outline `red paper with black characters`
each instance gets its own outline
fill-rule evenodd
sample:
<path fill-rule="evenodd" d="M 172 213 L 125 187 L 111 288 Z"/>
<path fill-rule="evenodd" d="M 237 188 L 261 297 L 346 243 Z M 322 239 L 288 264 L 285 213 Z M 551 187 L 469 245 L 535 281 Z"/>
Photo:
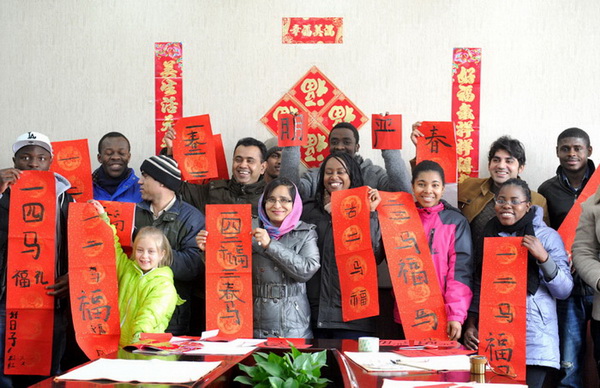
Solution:
<path fill-rule="evenodd" d="M 173 128 L 174 123 L 183 116 L 182 47 L 182 42 L 155 42 L 155 49 L 155 151 L 158 156 L 161 149 L 167 146 L 163 142 L 164 136 L 168 129 Z"/>
<path fill-rule="evenodd" d="M 49 375 L 51 368 L 55 297 L 48 295 L 46 287 L 55 283 L 56 271 L 56 186 L 54 174 L 48 171 L 24 171 L 19 179 L 10 189 L 10 199 L 7 272 L 6 277 L 6 320 L 4 370 L 5 374 Z"/>
<path fill-rule="evenodd" d="M 223 180 L 229 180 L 229 171 L 223 145 L 222 138 L 221 134 L 214 134 L 213 136 L 215 148 L 217 164 L 218 176 L 217 178 Z"/>
<path fill-rule="evenodd" d="M 457 183 L 457 164 L 456 143 L 454 131 L 454 127 L 452 122 L 423 122 L 419 129 L 425 136 L 417 138 L 416 157 L 416 162 L 418 163 L 424 160 L 430 160 L 438 163 L 443 168 L 445 176 L 446 183 Z"/>
<path fill-rule="evenodd" d="M 402 149 L 402 115 L 396 114 L 389 115 L 372 114 L 372 149 Z"/>
<path fill-rule="evenodd" d="M 486 237 L 484 241 L 484 252 L 479 315 L 479 354 L 486 356 L 490 365 L 496 369 L 509 375 L 516 375 L 516 380 L 526 380 L 526 327 L 527 261 L 528 253 L 527 248 L 521 245 L 523 237 Z"/>
<path fill-rule="evenodd" d="M 428 243 L 412 194 L 403 192 L 391 193 L 379 191 L 383 200 L 378 207 L 378 213 L 388 266 L 405 336 L 409 340 L 447 340 L 447 320 L 445 306 L 438 279 Z"/>
<path fill-rule="evenodd" d="M 77 202 L 84 202 L 93 199 L 93 192 L 91 164 L 87 138 L 80 140 L 72 140 L 68 141 L 52 142 L 52 146 L 54 155 L 50 170 L 58 173 L 67 179 L 70 183 L 71 187 L 68 191 Z"/>
<path fill-rule="evenodd" d="M 252 280 L 252 247 L 251 234 L 252 226 L 251 205 L 247 204 L 239 205 L 206 205 L 206 229 L 208 233 L 205 255 L 206 259 L 206 330 L 219 329 L 219 336 L 228 339 L 253 337 L 253 303 Z"/>
<path fill-rule="evenodd" d="M 459 183 L 469 177 L 479 177 L 479 143 L 480 121 L 480 102 L 481 70 L 482 48 L 454 48 L 453 52 L 452 75 L 452 104 L 451 119 L 456 129 Z"/>
<path fill-rule="evenodd" d="M 209 115 L 202 115 L 198 116 L 186 117 L 178 120 L 175 125 L 176 137 L 173 143 L 173 157 L 177 161 L 182 172 L 182 179 L 191 182 L 195 182 L 205 179 L 217 177 L 218 173 L 215 146 L 210 121 Z"/>
<path fill-rule="evenodd" d="M 122 247 L 132 247 L 132 236 L 134 225 L 135 210 L 136 204 L 128 202 L 108 201 L 99 201 L 104 208 L 110 220 L 111 224 L 115 227 L 119 241 Z"/>
<path fill-rule="evenodd" d="M 578 224 L 582 209 L 581 208 L 581 204 L 596 192 L 600 184 L 600 169 L 596 169 L 590 178 L 569 212 L 563 221 L 558 231 L 564 243 L 566 249 L 570 256 L 575 236 L 576 229 Z"/>
<path fill-rule="evenodd" d="M 69 209 L 68 231 L 69 241 L 69 270 L 71 310 L 78 345 L 91 360 L 99 358 L 118 350 L 120 334 L 120 318 L 118 304 L 118 284 L 116 268 L 116 259 L 113 230 L 98 214 L 93 205 L 89 203 L 71 203 Z"/>
<path fill-rule="evenodd" d="M 303 114 L 279 114 L 278 119 L 278 146 L 282 147 L 291 146 L 304 146 L 308 144 L 308 134 L 306 129 L 307 127 L 306 123 L 307 117 Z"/>
<path fill-rule="evenodd" d="M 331 213 L 333 226 L 336 263 L 338 269 L 341 295 L 342 315 L 344 322 L 374 316 L 379 314 L 377 267 L 373 252 L 370 230 L 370 209 L 368 197 L 368 187 L 364 186 L 358 188 L 333 192 L 331 199 Z"/>

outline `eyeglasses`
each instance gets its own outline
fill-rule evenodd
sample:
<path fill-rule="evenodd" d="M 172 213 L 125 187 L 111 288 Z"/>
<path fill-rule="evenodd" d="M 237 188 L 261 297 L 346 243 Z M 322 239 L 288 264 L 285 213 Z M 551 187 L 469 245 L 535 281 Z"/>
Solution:
<path fill-rule="evenodd" d="M 494 200 L 496 204 L 501 206 L 507 204 L 514 205 L 512 206 L 517 206 L 523 203 L 529 202 L 527 200 L 523 201 L 520 201 L 517 199 L 506 200 L 501 198 L 495 198 Z"/>
<path fill-rule="evenodd" d="M 283 206 L 291 204 L 293 202 L 291 199 L 285 198 L 281 198 L 269 197 L 266 199 L 266 203 L 273 205 L 278 202 Z"/>

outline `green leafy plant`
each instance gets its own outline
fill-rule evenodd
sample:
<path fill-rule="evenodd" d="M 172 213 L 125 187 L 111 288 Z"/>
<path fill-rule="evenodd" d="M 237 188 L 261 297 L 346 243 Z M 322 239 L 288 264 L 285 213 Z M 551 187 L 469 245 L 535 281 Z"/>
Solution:
<path fill-rule="evenodd" d="M 321 368 L 326 365 L 326 350 L 312 353 L 302 353 L 291 344 L 291 352 L 286 352 L 282 357 L 274 353 L 265 354 L 267 353 L 258 352 L 253 355 L 256 365 L 254 366 L 247 366 L 242 364 L 238 364 L 241 370 L 247 374 L 247 376 L 238 376 L 233 380 L 243 384 L 250 385 L 260 388 L 265 387 L 284 388 L 325 387 L 331 380 L 321 377 Z"/>

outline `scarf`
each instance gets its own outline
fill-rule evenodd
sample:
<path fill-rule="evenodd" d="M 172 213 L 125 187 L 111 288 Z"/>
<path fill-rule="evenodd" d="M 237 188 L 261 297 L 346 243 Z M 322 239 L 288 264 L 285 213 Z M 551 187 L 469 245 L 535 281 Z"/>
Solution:
<path fill-rule="evenodd" d="M 484 229 L 484 237 L 500 237 L 499 233 L 503 232 L 509 234 L 515 233 L 518 236 L 530 235 L 535 236 L 533 221 L 535 214 L 533 206 L 522 218 L 512 225 L 502 225 L 497 217 L 492 218 L 486 225 Z M 528 252 L 527 277 L 527 292 L 532 295 L 537 291 L 540 282 L 539 277 L 539 269 L 537 263 L 537 261 L 530 252 Z M 483 252 L 483 247 L 481 247 L 481 252 Z"/>
<path fill-rule="evenodd" d="M 261 221 L 264 227 L 267 231 L 270 237 L 276 240 L 278 240 L 284 235 L 296 227 L 300 219 L 303 210 L 302 201 L 296 187 L 296 194 L 293 202 L 293 206 L 291 211 L 282 222 L 281 226 L 278 227 L 272 224 L 267 216 L 264 208 L 265 204 L 264 197 L 264 192 L 259 199 L 258 213 Z"/>
<path fill-rule="evenodd" d="M 124 180 L 128 178 L 132 168 L 127 168 L 122 175 L 116 178 L 113 178 L 107 175 L 102 166 L 95 171 L 93 175 L 94 181 L 97 185 L 101 187 L 112 196 L 115 193 L 119 186 Z"/>

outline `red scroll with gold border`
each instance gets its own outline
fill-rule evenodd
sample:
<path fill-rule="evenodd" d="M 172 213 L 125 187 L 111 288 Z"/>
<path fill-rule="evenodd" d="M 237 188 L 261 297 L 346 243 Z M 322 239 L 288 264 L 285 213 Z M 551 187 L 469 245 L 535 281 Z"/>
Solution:
<path fill-rule="evenodd" d="M 468 177 L 479 177 L 479 138 L 480 104 L 481 60 L 482 52 L 481 48 L 455 48 L 453 52 L 452 77 L 452 113 L 451 117 L 456 129 L 459 183 Z"/>
<path fill-rule="evenodd" d="M 490 365 L 496 369 L 509 375 L 516 375 L 516 380 L 525 380 L 526 374 L 526 312 L 527 274 L 527 249 L 521 245 L 522 237 L 486 237 L 484 241 L 484 254 L 479 315 L 479 354 L 486 356 Z"/>
<path fill-rule="evenodd" d="M 443 168 L 445 177 L 445 183 L 457 183 L 457 162 L 456 143 L 454 129 L 452 122 L 423 122 L 419 129 L 425 136 L 417 138 L 416 155 L 416 162 L 419 163 L 424 160 L 430 160 L 436 162 Z"/>
<path fill-rule="evenodd" d="M 376 114 L 372 114 L 372 149 L 402 149 L 402 115 L 398 114 L 388 114 L 384 115 Z"/>
<path fill-rule="evenodd" d="M 182 173 L 182 179 L 191 182 L 196 182 L 206 179 L 217 177 L 218 173 L 215 147 L 209 115 L 204 115 L 180 118 L 175 125 L 176 137 L 173 143 L 173 157 L 177 160 Z"/>
<path fill-rule="evenodd" d="M 165 134 L 168 129 L 173 127 L 175 121 L 183 116 L 182 70 L 182 42 L 156 42 L 155 47 L 155 130 L 155 151 L 158 156 L 162 147 L 167 147 L 162 141 Z"/>
<path fill-rule="evenodd" d="M 219 329 L 219 336 L 226 338 L 253 338 L 253 305 L 252 278 L 251 205 L 228 205 L 206 205 L 206 229 L 208 233 L 206 248 L 206 326 L 207 330 Z"/>
<path fill-rule="evenodd" d="M 558 231 L 564 243 L 565 247 L 570 257 L 577 227 L 581 213 L 581 204 L 596 192 L 600 184 L 600 169 L 596 169 L 595 171 L 589 179 L 588 182 L 558 229 Z"/>
<path fill-rule="evenodd" d="M 93 199 L 93 191 L 91 165 L 88 143 L 87 139 L 75 140 L 56 142 L 52 142 L 53 154 L 53 161 L 51 165 L 50 170 L 58 173 L 66 178 L 70 182 L 71 187 L 68 191 L 77 202 L 84 202 Z"/>
<path fill-rule="evenodd" d="M 6 301 L 6 320 L 4 374 L 49 375 L 51 369 L 54 313 L 55 297 L 46 294 L 49 290 L 45 288 L 55 283 L 56 241 L 56 194 L 54 173 L 46 171 L 24 171 L 21 176 L 11 188 L 10 197 Z"/>
<path fill-rule="evenodd" d="M 379 191 L 383 200 L 378 207 L 379 220 L 391 279 L 406 339 L 415 340 L 423 340 L 427 339 L 447 340 L 447 322 L 445 305 L 427 240 L 413 199 L 412 194 L 403 192 L 391 193 Z"/>
<path fill-rule="evenodd" d="M 357 188 L 333 192 L 331 199 L 331 212 L 334 236 L 335 257 L 339 275 L 342 311 L 342 317 L 344 321 L 348 321 L 379 315 L 377 272 L 377 265 L 373 253 L 370 230 L 370 210 L 368 198 L 368 187 L 364 186 Z"/>
<path fill-rule="evenodd" d="M 88 203 L 71 203 L 69 209 L 68 223 L 69 249 L 69 270 L 71 310 L 77 342 L 88 358 L 94 360 L 118 350 L 120 334 L 120 318 L 118 304 L 118 286 L 116 268 L 116 258 L 113 232 L 110 226 L 100 217 L 92 204 Z"/>
<path fill-rule="evenodd" d="M 314 44 L 318 43 L 333 44 L 339 44 L 343 43 L 343 17 L 311 17 L 307 18 L 297 17 L 284 17 L 282 20 L 282 44 Z"/>

